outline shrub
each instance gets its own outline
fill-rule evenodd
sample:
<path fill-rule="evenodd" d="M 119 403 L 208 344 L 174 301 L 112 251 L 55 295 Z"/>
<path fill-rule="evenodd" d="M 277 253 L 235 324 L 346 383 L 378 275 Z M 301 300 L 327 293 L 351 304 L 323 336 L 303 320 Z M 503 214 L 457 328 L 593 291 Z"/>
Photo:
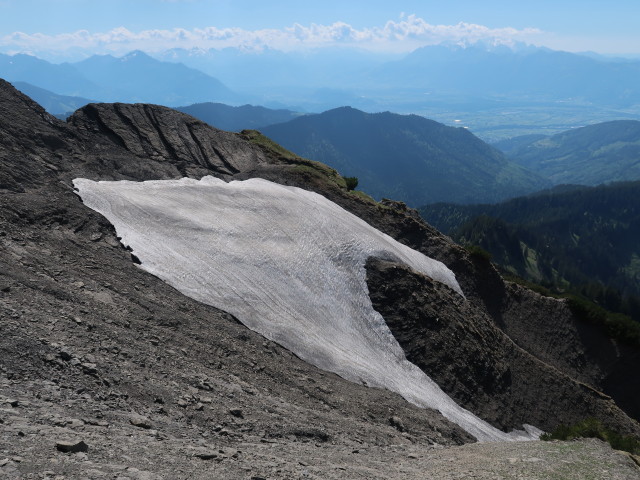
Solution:
<path fill-rule="evenodd" d="M 550 433 L 543 434 L 540 439 L 545 441 L 554 440 L 572 440 L 578 438 L 596 438 L 608 442 L 613 449 L 626 451 L 633 454 L 640 454 L 640 439 L 632 436 L 622 435 L 605 427 L 600 421 L 594 418 L 588 418 L 574 425 L 560 425 Z"/>
<path fill-rule="evenodd" d="M 358 183 L 358 178 L 356 177 L 344 177 L 344 178 L 348 192 L 353 190 L 357 187 Z"/>
<path fill-rule="evenodd" d="M 640 325 L 629 317 L 627 315 L 611 313 L 590 301 L 575 295 L 570 295 L 568 298 L 568 306 L 576 317 L 581 320 L 599 326 L 604 329 L 608 336 L 635 347 L 640 347 Z"/>
<path fill-rule="evenodd" d="M 491 262 L 491 254 L 479 246 L 475 245 L 467 245 L 465 248 L 472 258 L 483 261 L 487 262 Z"/>

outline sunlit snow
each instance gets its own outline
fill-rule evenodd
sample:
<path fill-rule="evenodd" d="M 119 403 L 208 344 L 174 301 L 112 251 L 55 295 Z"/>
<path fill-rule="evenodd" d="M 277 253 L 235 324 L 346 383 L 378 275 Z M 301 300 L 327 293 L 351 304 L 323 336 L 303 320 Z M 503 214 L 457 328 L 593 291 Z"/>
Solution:
<path fill-rule="evenodd" d="M 78 178 L 74 182 L 84 203 L 111 221 L 125 245 L 130 246 L 145 270 L 161 278 L 188 296 L 231 313 L 248 327 L 281 344 L 303 359 L 323 369 L 334 372 L 349 380 L 394 391 L 418 406 L 434 408 L 480 440 L 530 439 L 536 436 L 536 431 L 503 433 L 459 406 L 416 366 L 407 361 L 402 350 L 379 314 L 372 309 L 365 278 L 365 261 L 371 256 L 402 262 L 461 293 L 454 274 L 442 264 L 397 242 L 318 194 L 257 179 L 227 183 L 211 176 L 198 181 L 190 179 L 138 182 L 96 182 Z"/>

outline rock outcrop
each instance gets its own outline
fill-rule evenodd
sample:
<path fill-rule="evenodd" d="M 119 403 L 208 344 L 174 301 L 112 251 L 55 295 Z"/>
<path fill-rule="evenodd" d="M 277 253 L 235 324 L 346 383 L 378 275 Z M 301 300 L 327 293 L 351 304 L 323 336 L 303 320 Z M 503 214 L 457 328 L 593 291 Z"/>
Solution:
<path fill-rule="evenodd" d="M 405 351 L 408 359 L 426 372 L 455 400 L 491 423 L 505 429 L 515 428 L 527 422 L 549 431 L 559 423 L 574 424 L 588 417 L 595 417 L 612 427 L 633 434 L 637 434 L 637 423 L 626 416 L 609 397 L 582 382 L 577 381 L 519 347 L 501 330 L 487 314 L 480 311 L 445 286 L 402 265 L 371 259 L 367 265 L 367 280 L 373 305 L 384 317 L 392 332 Z"/>

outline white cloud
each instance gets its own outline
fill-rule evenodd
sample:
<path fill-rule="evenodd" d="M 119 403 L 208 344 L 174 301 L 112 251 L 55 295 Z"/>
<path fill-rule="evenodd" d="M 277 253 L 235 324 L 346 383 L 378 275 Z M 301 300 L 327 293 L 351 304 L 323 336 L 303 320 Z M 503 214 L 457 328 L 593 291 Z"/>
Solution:
<path fill-rule="evenodd" d="M 45 56 L 63 56 L 72 52 L 85 51 L 89 54 L 100 53 L 122 54 L 135 49 L 157 52 L 172 48 L 199 48 L 203 49 L 233 47 L 258 50 L 266 47 L 288 51 L 298 49 L 340 45 L 357 46 L 374 50 L 409 51 L 419 46 L 446 43 L 467 45 L 479 42 L 510 45 L 516 42 L 532 42 L 542 34 L 540 30 L 530 28 L 521 30 L 509 27 L 494 29 L 482 25 L 463 23 L 452 25 L 433 25 L 414 15 L 402 15 L 398 21 L 388 21 L 384 26 L 358 29 L 344 22 L 338 22 L 328 25 L 311 24 L 306 26 L 298 24 L 282 29 L 245 30 L 240 28 L 223 28 L 211 27 L 191 29 L 149 30 L 133 32 L 123 27 L 116 28 L 110 31 L 94 33 L 84 30 L 56 35 L 34 34 L 15 32 L 0 38 L 0 50 L 5 51 L 24 51 L 35 52 Z"/>

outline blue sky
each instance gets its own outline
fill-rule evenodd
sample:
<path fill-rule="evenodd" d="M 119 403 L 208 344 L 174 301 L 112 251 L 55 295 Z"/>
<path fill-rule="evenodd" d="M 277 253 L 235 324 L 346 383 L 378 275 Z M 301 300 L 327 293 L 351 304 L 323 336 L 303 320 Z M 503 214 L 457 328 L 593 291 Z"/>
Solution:
<path fill-rule="evenodd" d="M 571 51 L 595 51 L 601 53 L 640 54 L 640 0 L 554 0 L 523 1 L 515 0 L 350 0 L 301 1 L 297 0 L 0 0 L 0 53 L 29 52 L 45 56 L 84 55 L 94 53 L 124 53 L 133 49 L 158 50 L 174 47 L 222 48 L 229 45 L 250 48 L 272 47 L 286 50 L 322 46 L 347 45 L 377 50 L 409 51 L 418 46 L 442 42 L 467 43 L 483 40 L 495 43 L 523 42 Z"/>

